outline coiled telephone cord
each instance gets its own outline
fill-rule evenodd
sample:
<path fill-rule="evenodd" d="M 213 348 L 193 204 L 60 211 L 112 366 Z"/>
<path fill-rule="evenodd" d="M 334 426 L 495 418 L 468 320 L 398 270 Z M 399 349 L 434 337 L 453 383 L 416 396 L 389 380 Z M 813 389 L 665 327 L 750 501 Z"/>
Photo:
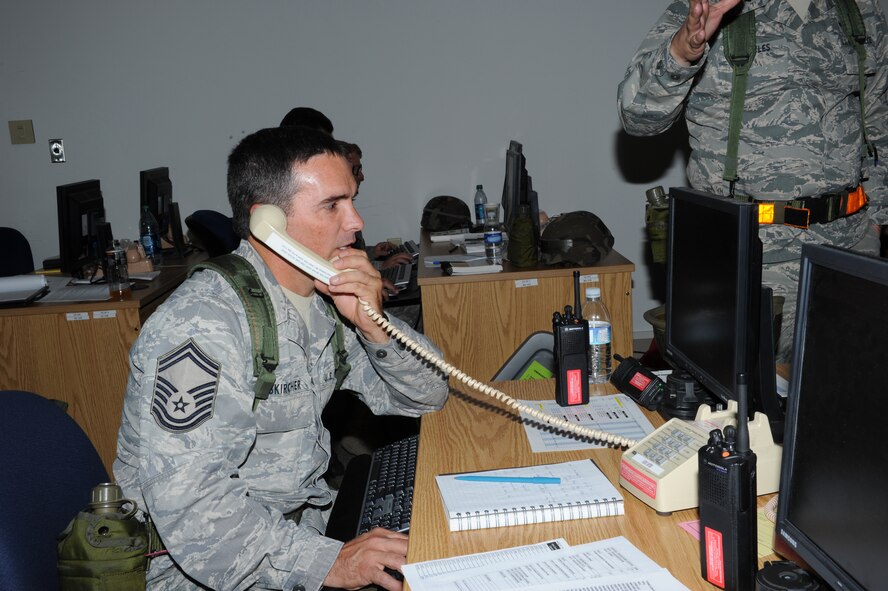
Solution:
<path fill-rule="evenodd" d="M 569 422 L 559 417 L 553 416 L 523 404 L 505 393 L 491 386 L 473 378 L 451 364 L 440 358 L 397 328 L 365 301 L 359 298 L 360 303 L 366 314 L 388 334 L 396 339 L 420 357 L 437 367 L 447 375 L 453 377 L 474 389 L 498 400 L 517 411 L 523 412 L 544 423 L 587 438 L 603 442 L 616 447 L 632 447 L 637 441 Z"/>

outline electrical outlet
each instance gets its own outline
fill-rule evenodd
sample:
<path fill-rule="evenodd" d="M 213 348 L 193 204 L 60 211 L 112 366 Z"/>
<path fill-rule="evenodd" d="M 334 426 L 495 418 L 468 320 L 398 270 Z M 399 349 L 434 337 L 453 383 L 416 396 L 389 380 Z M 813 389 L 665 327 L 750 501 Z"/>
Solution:
<path fill-rule="evenodd" d="M 65 151 L 63 141 L 62 139 L 49 139 L 49 146 L 51 157 L 51 163 L 62 163 L 66 162 Z"/>

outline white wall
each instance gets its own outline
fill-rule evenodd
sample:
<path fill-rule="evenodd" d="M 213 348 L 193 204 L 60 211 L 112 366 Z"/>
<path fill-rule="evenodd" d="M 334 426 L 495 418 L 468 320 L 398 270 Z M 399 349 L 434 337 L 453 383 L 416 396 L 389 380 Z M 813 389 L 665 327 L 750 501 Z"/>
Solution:
<path fill-rule="evenodd" d="M 168 165 L 183 218 L 196 209 L 228 210 L 225 188 L 226 155 L 239 139 L 258 128 L 276 125 L 289 108 L 299 105 L 318 107 L 334 121 L 337 136 L 361 144 L 366 179 L 359 200 L 369 243 L 393 236 L 417 239 L 422 205 L 434 194 L 453 194 L 469 202 L 478 182 L 496 199 L 502 188 L 505 150 L 511 138 L 522 142 L 542 207 L 551 214 L 585 208 L 601 216 L 616 237 L 616 248 L 635 263 L 634 330 L 650 332 L 641 314 L 656 304 L 649 285 L 643 238 L 644 189 L 684 184 L 682 153 L 673 145 L 675 137 L 635 140 L 620 132 L 615 91 L 631 54 L 666 4 L 661 0 L 610 2 L 583 0 L 384 0 L 266 1 L 212 0 L 133 2 L 47 0 L 4 4 L 4 33 L 0 38 L 0 112 L 4 120 L 33 119 L 37 144 L 15 145 L 0 137 L 0 224 L 19 228 L 31 241 L 36 264 L 58 252 L 54 187 L 94 177 L 101 180 L 108 217 L 117 238 L 137 235 L 139 170 Z M 64 138 L 68 162 L 50 164 L 47 139 Z"/>

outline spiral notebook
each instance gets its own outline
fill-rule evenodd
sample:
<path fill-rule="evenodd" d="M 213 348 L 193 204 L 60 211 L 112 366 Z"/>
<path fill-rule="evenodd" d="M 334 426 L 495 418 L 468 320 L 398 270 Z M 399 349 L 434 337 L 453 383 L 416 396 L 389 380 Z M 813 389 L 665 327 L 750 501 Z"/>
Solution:
<path fill-rule="evenodd" d="M 621 515 L 625 512 L 623 498 L 617 489 L 590 459 L 569 462 L 459 474 L 450 474 L 436 476 L 450 531 L 458 531 Z"/>

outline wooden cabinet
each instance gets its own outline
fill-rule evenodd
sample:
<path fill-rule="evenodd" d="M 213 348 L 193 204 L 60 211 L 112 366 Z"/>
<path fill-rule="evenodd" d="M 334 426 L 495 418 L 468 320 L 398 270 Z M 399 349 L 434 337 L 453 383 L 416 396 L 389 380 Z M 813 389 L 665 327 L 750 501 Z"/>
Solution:
<path fill-rule="evenodd" d="M 580 271 L 581 303 L 585 302 L 585 287 L 601 287 L 602 298 L 609 311 L 613 328 L 613 352 L 629 357 L 632 353 L 632 330 L 631 275 L 635 265 L 614 250 L 597 265 L 588 267 L 540 267 L 521 269 L 505 263 L 503 272 L 479 275 L 444 276 L 439 268 L 426 268 L 423 263 L 427 256 L 446 254 L 451 244 L 430 243 L 425 232 L 421 242 L 418 278 L 421 294 L 424 333 L 438 345 L 447 360 L 473 377 L 483 381 L 489 381 L 521 343 L 534 331 L 552 331 L 552 316 L 555 311 L 563 311 L 565 305 L 575 305 L 573 271 Z"/>

